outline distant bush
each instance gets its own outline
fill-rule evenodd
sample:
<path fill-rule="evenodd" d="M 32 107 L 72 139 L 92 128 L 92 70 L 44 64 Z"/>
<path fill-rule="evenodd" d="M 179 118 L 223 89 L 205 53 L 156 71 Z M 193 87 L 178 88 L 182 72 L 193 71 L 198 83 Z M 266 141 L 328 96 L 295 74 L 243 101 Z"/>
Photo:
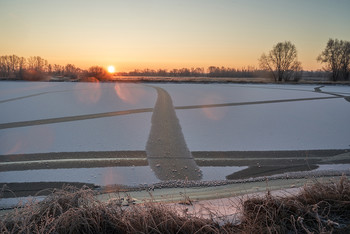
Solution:
<path fill-rule="evenodd" d="M 19 79 L 30 81 L 41 81 L 48 80 L 48 76 L 42 72 L 41 71 L 31 70 L 23 70 L 19 72 Z"/>
<path fill-rule="evenodd" d="M 99 80 L 100 81 L 106 81 L 111 79 L 112 77 L 112 76 L 107 70 L 102 67 L 98 66 L 94 66 L 90 67 L 85 75 L 85 77 L 93 77 Z"/>

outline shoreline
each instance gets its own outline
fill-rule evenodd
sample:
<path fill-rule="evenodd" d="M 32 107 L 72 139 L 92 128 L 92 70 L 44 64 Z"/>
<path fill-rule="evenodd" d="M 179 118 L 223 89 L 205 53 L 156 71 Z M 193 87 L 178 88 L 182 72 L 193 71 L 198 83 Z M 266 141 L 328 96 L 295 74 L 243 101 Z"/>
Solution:
<path fill-rule="evenodd" d="M 102 202 L 108 202 L 124 198 L 131 197 L 135 204 L 141 204 L 149 202 L 153 202 L 167 204 L 171 204 L 179 206 L 187 204 L 186 202 L 189 201 L 194 204 L 211 204 L 211 202 L 215 202 L 231 201 L 240 197 L 253 197 L 257 194 L 265 194 L 268 192 L 274 192 L 282 195 L 291 194 L 287 191 L 299 191 L 300 188 L 307 185 L 318 183 L 332 182 L 344 176 L 350 179 L 350 171 L 347 173 L 319 174 L 319 176 L 311 175 L 301 175 L 298 177 L 275 177 L 277 178 L 268 177 L 247 181 L 235 181 L 235 183 L 226 183 L 218 184 L 218 182 L 203 182 L 202 186 L 197 185 L 186 187 L 176 186 L 166 187 L 129 189 L 116 186 L 103 188 L 94 187 L 94 185 L 87 185 L 76 183 L 72 184 L 58 183 L 51 183 L 58 185 L 54 188 L 41 190 L 34 195 L 29 195 L 23 190 L 19 196 L 2 196 L 0 199 L 0 215 L 10 211 L 19 204 L 23 205 L 28 202 L 38 199 L 39 201 L 56 190 L 62 189 L 62 186 L 74 186 L 80 189 L 86 186 L 96 192 L 95 198 Z M 30 185 L 38 188 L 45 183 L 35 183 Z M 25 186 L 22 188 L 29 188 Z M 24 185 L 18 185 L 19 187 Z"/>
<path fill-rule="evenodd" d="M 165 181 L 149 184 L 140 184 L 135 186 L 116 184 L 105 186 L 98 186 L 94 184 L 75 182 L 46 182 L 0 183 L 2 190 L 0 198 L 0 205 L 2 198 L 6 198 L 27 197 L 41 195 L 46 195 L 56 189 L 61 189 L 65 186 L 74 186 L 79 188 L 86 186 L 100 193 L 100 194 L 139 193 L 148 195 L 156 191 L 163 191 L 162 194 L 168 190 L 196 190 L 194 191 L 208 189 L 213 191 L 213 194 L 207 194 L 206 197 L 212 199 L 216 198 L 220 188 L 231 187 L 244 188 L 250 191 L 256 187 L 255 184 L 260 184 L 260 187 L 274 184 L 274 190 L 279 190 L 285 188 L 294 188 L 304 186 L 300 182 L 304 181 L 331 178 L 345 176 L 350 177 L 350 169 L 338 171 L 333 170 L 321 171 L 305 171 L 289 172 L 275 175 L 258 177 L 252 177 L 247 179 L 231 180 L 212 180 L 208 181 L 184 180 L 173 180 Z"/>

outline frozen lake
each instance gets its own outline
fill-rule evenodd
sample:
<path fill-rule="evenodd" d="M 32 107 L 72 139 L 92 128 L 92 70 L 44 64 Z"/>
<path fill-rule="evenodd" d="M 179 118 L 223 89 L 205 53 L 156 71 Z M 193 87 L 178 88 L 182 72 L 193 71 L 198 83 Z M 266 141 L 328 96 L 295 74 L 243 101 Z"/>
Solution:
<path fill-rule="evenodd" d="M 135 185 L 143 183 L 154 183 L 166 179 L 182 179 L 181 174 L 189 178 L 204 180 L 222 180 L 237 172 L 252 169 L 252 165 L 274 165 L 274 163 L 261 163 L 260 159 L 242 158 L 236 160 L 228 153 L 213 164 L 210 158 L 201 159 L 206 152 L 257 151 L 293 151 L 326 150 L 344 150 L 345 154 L 350 147 L 350 86 L 338 86 L 254 84 L 182 84 L 160 83 L 145 84 L 139 83 L 62 83 L 40 82 L 0 82 L 0 161 L 0 183 L 21 182 L 43 182 L 52 181 L 93 183 L 98 185 L 115 184 Z M 106 152 L 137 151 L 144 152 L 135 166 L 120 164 L 105 166 L 112 158 L 100 158 L 105 164 L 95 167 L 76 166 L 79 160 L 84 163 L 84 158 L 76 158 L 74 163 L 50 161 L 50 154 L 64 152 L 85 152 L 91 154 L 91 152 Z M 44 159 L 49 162 L 48 168 L 40 168 L 35 161 L 27 160 L 30 154 L 34 159 L 36 154 L 45 154 Z M 172 104 L 170 108 L 174 113 L 165 112 L 152 124 L 156 107 L 161 109 Z M 335 156 L 334 155 L 311 155 L 313 165 L 320 164 L 320 157 Z M 187 157 L 172 152 L 172 144 L 188 153 Z M 295 170 L 301 170 L 303 156 L 296 156 Z M 165 132 L 157 138 L 158 131 L 163 128 Z M 193 158 L 191 152 L 203 152 Z M 167 124 L 169 118 L 178 125 Z M 336 160 L 349 160 L 346 155 Z M 151 129 L 154 133 L 151 140 Z M 284 164 L 279 161 L 276 165 Z M 245 163 L 250 160 L 254 163 Z M 167 102 L 163 103 L 165 97 Z"/>
<path fill-rule="evenodd" d="M 188 147 L 192 151 L 298 150 L 321 149 L 347 149 L 350 144 L 350 126 L 348 121 L 350 114 L 350 102 L 329 94 L 314 92 L 315 85 L 258 85 L 224 84 L 153 84 L 167 91 L 171 97 Z M 157 96 L 155 89 L 144 84 L 86 83 L 59 83 L 1 82 L 0 91 L 0 103 L 1 107 L 0 124 L 5 125 L 9 123 L 76 116 L 82 116 L 81 120 L 38 125 L 34 123 L 24 127 L 0 129 L 0 155 L 55 152 L 127 150 L 144 150 L 149 135 L 152 111 L 141 111 L 154 107 Z M 350 95 L 350 86 L 330 86 L 321 89 L 335 94 Z M 103 116 L 104 113 L 130 111 L 140 110 L 140 112 L 120 115 Z M 100 118 L 84 119 L 85 115 L 102 114 Z M 292 99 L 301 99 L 301 101 L 279 102 Z M 264 103 L 264 101 L 277 101 L 274 103 Z"/>

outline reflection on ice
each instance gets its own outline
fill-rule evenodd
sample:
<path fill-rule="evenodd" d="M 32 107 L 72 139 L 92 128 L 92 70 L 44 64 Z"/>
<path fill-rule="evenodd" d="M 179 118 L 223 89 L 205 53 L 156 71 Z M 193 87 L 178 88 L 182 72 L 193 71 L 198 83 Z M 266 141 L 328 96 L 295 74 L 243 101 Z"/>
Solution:
<path fill-rule="evenodd" d="M 202 108 L 202 110 L 206 118 L 207 117 L 209 119 L 218 121 L 224 118 L 227 113 L 227 109 L 225 108 L 220 108 L 216 107 L 218 108 Z M 203 101 L 202 105 L 206 105 L 209 103 L 220 103 L 220 104 L 224 102 L 222 97 L 218 95 L 214 94 L 207 94 L 209 95 L 205 95 L 202 101 Z"/>
<path fill-rule="evenodd" d="M 140 103 L 146 95 L 146 92 L 142 86 L 135 86 L 135 87 L 128 85 L 130 84 L 120 83 L 116 82 L 116 83 L 114 87 L 117 97 L 118 97 L 126 103 L 134 105 Z"/>

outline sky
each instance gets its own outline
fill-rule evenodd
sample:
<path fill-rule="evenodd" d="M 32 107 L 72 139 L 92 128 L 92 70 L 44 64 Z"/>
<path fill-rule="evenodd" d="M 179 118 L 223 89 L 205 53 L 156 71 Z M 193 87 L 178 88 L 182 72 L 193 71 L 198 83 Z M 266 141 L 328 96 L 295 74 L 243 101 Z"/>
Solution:
<path fill-rule="evenodd" d="M 63 65 L 71 63 L 84 69 L 94 65 L 106 66 L 114 65 L 117 71 L 127 71 L 146 68 L 156 69 L 161 68 L 170 69 L 174 68 L 220 66 L 240 68 L 250 66 L 258 67 L 258 59 L 262 53 L 267 52 L 278 42 L 291 41 L 298 49 L 298 57 L 305 70 L 320 70 L 323 66 L 315 60 L 325 47 L 329 38 L 337 38 L 343 40 L 350 40 L 350 0 L 172 0 L 49 0 L 0 0 L 0 55 L 14 54 L 25 57 L 40 56 L 47 59 L 49 63 Z"/>

